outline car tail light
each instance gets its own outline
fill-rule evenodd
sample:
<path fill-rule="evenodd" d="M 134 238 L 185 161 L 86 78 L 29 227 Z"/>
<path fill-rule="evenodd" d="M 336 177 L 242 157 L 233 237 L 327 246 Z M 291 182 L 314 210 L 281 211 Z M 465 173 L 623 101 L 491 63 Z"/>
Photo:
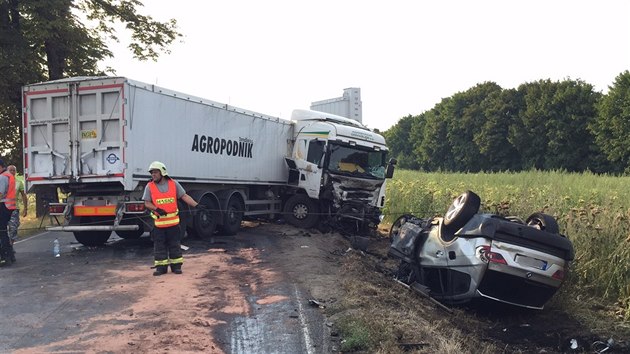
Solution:
<path fill-rule="evenodd" d="M 54 215 L 63 214 L 66 208 L 66 204 L 62 203 L 50 203 L 48 207 L 48 210 L 50 215 Z"/>
<path fill-rule="evenodd" d="M 565 270 L 562 269 L 560 270 L 555 271 L 553 275 L 552 274 L 552 278 L 559 280 L 564 280 L 565 276 Z"/>
<path fill-rule="evenodd" d="M 485 262 L 492 263 L 507 264 L 506 260 L 505 260 L 501 254 L 494 252 L 491 251 L 491 247 L 489 246 L 482 246 L 480 250 L 479 251 L 479 256 L 481 260 Z"/>
<path fill-rule="evenodd" d="M 130 202 L 126 203 L 126 211 L 129 212 L 144 212 L 145 210 L 145 206 L 144 202 Z"/>

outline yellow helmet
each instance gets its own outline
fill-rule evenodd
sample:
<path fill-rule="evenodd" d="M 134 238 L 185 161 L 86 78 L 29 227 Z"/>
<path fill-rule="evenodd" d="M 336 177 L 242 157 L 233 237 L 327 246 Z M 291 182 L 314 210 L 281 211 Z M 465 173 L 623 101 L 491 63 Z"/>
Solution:
<path fill-rule="evenodd" d="M 153 161 L 150 165 L 148 169 L 149 173 L 150 172 L 153 170 L 158 170 L 160 171 L 162 176 L 166 176 L 168 175 L 166 167 L 162 162 L 157 161 Z"/>

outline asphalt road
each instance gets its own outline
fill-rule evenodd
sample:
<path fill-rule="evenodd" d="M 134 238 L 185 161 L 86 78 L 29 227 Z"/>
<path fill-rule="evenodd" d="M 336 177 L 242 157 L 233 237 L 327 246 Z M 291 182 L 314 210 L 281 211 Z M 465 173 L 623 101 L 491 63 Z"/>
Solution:
<path fill-rule="evenodd" d="M 44 347 L 53 352 L 109 352 L 107 348 L 86 348 L 70 338 L 78 338 L 99 319 L 124 309 L 127 304 L 139 301 L 138 294 L 115 290 L 124 286 L 124 279 L 111 276 L 111 271 L 131 269 L 146 269 L 148 279 L 152 271 L 149 267 L 152 262 L 152 243 L 147 235 L 137 240 L 123 240 L 113 234 L 105 247 L 87 248 L 77 243 L 71 233 L 45 232 L 16 243 L 17 263 L 9 267 L 0 268 L 0 353 L 25 352 Z M 328 341 L 329 336 L 321 310 L 308 305 L 308 291 L 289 279 L 248 290 L 243 298 L 229 300 L 248 304 L 249 310 L 245 313 L 221 313 L 222 324 L 209 327 L 216 346 L 216 352 L 235 353 L 324 353 L 333 351 Z M 197 253 L 201 258 L 210 249 L 219 248 L 226 252 L 243 248 L 251 248 L 273 252 L 275 248 L 282 247 L 275 235 L 267 234 L 258 230 L 245 230 L 234 237 L 216 237 L 211 240 L 184 240 L 183 244 L 191 248 L 183 254 Z M 61 243 L 61 257 L 53 257 L 53 241 L 56 237 Z M 276 268 L 275 261 L 260 260 L 266 271 Z M 272 296 L 284 298 L 283 301 L 260 302 Z M 248 272 L 256 272 L 258 266 L 251 266 Z M 177 352 L 176 346 L 170 351 Z"/>

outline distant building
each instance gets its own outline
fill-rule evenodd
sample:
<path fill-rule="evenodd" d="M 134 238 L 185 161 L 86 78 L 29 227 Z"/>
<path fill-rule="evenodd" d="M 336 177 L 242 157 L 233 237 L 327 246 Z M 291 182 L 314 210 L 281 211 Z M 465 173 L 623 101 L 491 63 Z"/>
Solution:
<path fill-rule="evenodd" d="M 360 92 L 360 88 L 345 88 L 342 97 L 335 98 L 312 102 L 310 108 L 312 110 L 334 114 L 355 120 L 362 123 L 362 105 Z"/>

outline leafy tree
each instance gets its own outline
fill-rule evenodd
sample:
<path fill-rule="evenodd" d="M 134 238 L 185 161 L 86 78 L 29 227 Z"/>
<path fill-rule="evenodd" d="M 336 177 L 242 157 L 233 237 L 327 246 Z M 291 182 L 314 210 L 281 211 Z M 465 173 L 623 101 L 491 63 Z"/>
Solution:
<path fill-rule="evenodd" d="M 520 113 L 519 119 L 510 126 L 508 139 L 519 153 L 521 157 L 523 169 L 544 169 L 544 161 L 547 150 L 547 137 L 545 133 L 545 124 L 550 115 L 547 111 L 548 105 L 547 106 L 548 98 L 553 95 L 552 84 L 550 80 L 542 81 L 531 83 L 523 84 L 518 87 L 518 92 L 523 98 L 524 106 Z"/>
<path fill-rule="evenodd" d="M 410 115 L 402 118 L 393 126 L 384 133 L 388 146 L 390 149 L 390 155 L 398 160 L 398 165 L 400 168 L 411 169 L 417 169 L 418 166 L 412 156 L 413 145 L 409 143 L 412 141 L 410 135 L 414 121 L 418 118 Z"/>
<path fill-rule="evenodd" d="M 21 92 L 20 88 L 24 82 L 34 82 L 43 79 L 41 72 L 41 67 L 36 57 L 32 55 L 32 51 L 24 36 L 22 19 L 18 12 L 17 1 L 0 1 L 0 74 L 0 131 L 0 153 L 6 161 L 20 165 L 22 160 L 21 147 L 20 113 L 21 107 Z"/>
<path fill-rule="evenodd" d="M 414 150 L 419 166 L 429 171 L 433 171 L 442 170 L 451 171 L 455 170 L 455 162 L 453 158 L 452 150 L 447 138 L 448 128 L 446 119 L 444 119 L 443 112 L 447 110 L 450 98 L 446 98 L 429 111 L 423 113 L 423 117 L 424 127 L 422 137 L 419 143 L 414 144 Z M 419 133 L 414 133 L 415 136 L 419 136 Z"/>
<path fill-rule="evenodd" d="M 596 114 L 595 107 L 600 97 L 598 93 L 594 92 L 592 86 L 581 81 L 567 80 L 560 82 L 553 82 L 549 80 L 542 80 L 521 85 L 518 90 L 524 98 L 525 106 L 521 112 L 518 121 L 511 126 L 509 139 L 521 155 L 524 168 L 548 169 L 563 169 L 571 171 L 582 171 L 598 165 L 596 162 L 598 153 L 593 147 L 595 142 L 588 128 L 590 123 L 594 119 Z"/>
<path fill-rule="evenodd" d="M 598 111 L 597 117 L 590 127 L 595 136 L 595 140 L 602 152 L 610 161 L 616 164 L 614 171 L 618 171 L 625 170 L 626 174 L 630 172 L 630 139 L 627 138 L 630 136 L 630 72 L 626 70 L 617 76 L 614 83 L 609 89 L 608 93 L 603 97 L 597 107 Z"/>
<path fill-rule="evenodd" d="M 447 136 L 452 152 L 455 165 L 453 169 L 459 171 L 467 171 L 476 172 L 482 169 L 483 158 L 479 148 L 475 143 L 475 136 L 478 135 L 487 119 L 482 108 L 482 103 L 493 93 L 501 93 L 501 87 L 491 81 L 478 85 L 462 93 L 455 94 L 449 102 L 447 107 L 448 111 L 446 118 L 448 123 Z"/>
<path fill-rule="evenodd" d="M 473 139 L 479 150 L 481 157 L 479 164 L 481 169 L 485 171 L 516 171 L 521 170 L 521 162 L 519 153 L 509 140 L 508 135 L 510 128 L 518 118 L 519 113 L 523 106 L 523 99 L 515 89 L 499 91 L 491 92 L 487 98 L 481 102 L 481 108 L 486 119 L 481 128 L 475 135 Z"/>
<path fill-rule="evenodd" d="M 602 95 L 593 91 L 593 86 L 580 81 L 566 80 L 555 84 L 555 92 L 549 103 L 553 114 L 545 126 L 548 142 L 548 152 L 545 158 L 545 169 L 565 169 L 569 171 L 583 171 L 594 166 L 593 161 L 598 159 L 597 152 L 591 148 L 595 145 L 594 138 L 588 128 L 596 116 L 596 105 Z"/>
<path fill-rule="evenodd" d="M 113 24 L 122 23 L 131 34 L 130 49 L 138 60 L 156 59 L 161 52 L 168 52 L 167 47 L 181 35 L 177 31 L 175 19 L 165 22 L 155 21 L 152 17 L 138 14 L 137 8 L 142 7 L 142 2 L 138 0 L 8 0 L 0 1 L 0 68 L 3 74 L 0 78 L 0 117 L 3 123 L 0 132 L 0 154 L 10 150 L 11 160 L 21 165 L 21 149 L 21 126 L 20 121 L 21 89 L 23 85 L 38 81 L 59 79 L 67 76 L 104 74 L 97 67 L 98 62 L 113 55 L 105 43 L 108 38 L 118 40 Z M 95 24 L 93 28 L 88 28 L 80 19 L 77 14 L 82 12 L 89 22 Z"/>

